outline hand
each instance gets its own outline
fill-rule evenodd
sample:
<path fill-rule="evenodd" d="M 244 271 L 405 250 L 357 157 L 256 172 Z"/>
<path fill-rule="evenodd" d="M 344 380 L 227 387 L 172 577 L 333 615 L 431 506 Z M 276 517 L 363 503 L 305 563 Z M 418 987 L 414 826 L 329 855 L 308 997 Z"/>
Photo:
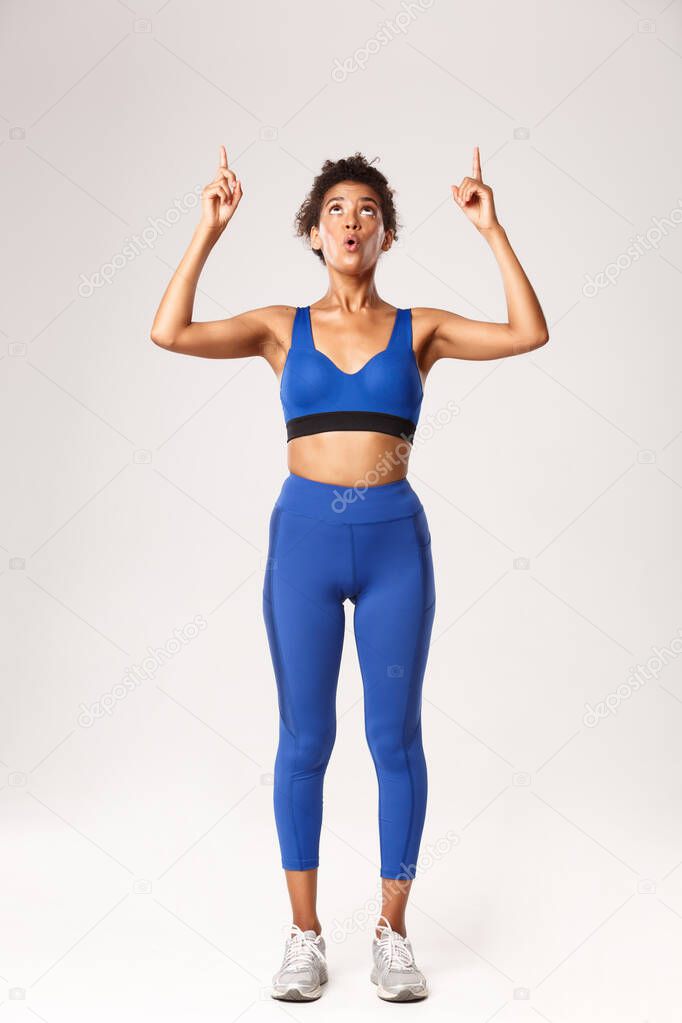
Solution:
<path fill-rule="evenodd" d="M 223 144 L 220 149 L 220 160 L 215 179 L 202 190 L 202 211 L 200 225 L 212 231 L 222 232 L 234 214 L 243 195 L 241 182 L 228 166 L 226 150 Z"/>
<path fill-rule="evenodd" d="M 472 177 L 464 177 L 459 186 L 451 185 L 453 197 L 470 221 L 481 231 L 489 229 L 498 225 L 491 187 L 483 183 L 481 171 L 479 149 L 477 145 L 474 150 Z"/>

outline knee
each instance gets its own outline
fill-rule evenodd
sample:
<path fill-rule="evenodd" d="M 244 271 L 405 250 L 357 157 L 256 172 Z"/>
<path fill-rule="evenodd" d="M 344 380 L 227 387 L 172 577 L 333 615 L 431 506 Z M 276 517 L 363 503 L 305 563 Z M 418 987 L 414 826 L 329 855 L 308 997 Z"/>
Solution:
<path fill-rule="evenodd" d="M 367 741 L 377 770 L 399 773 L 405 766 L 407 747 L 401 731 L 390 729 L 383 729 L 379 731 L 375 731 L 367 734 Z"/>
<path fill-rule="evenodd" d="M 335 740 L 335 728 L 325 730 L 305 730 L 297 734 L 295 745 L 295 763 L 297 772 L 308 773 L 318 773 L 325 770 L 329 761 Z"/>

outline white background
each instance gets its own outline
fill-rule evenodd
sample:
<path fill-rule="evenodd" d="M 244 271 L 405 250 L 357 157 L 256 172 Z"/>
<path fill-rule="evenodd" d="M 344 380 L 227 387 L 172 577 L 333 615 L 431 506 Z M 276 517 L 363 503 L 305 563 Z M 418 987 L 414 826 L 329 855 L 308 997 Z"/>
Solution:
<path fill-rule="evenodd" d="M 302 1019 L 307 1010 L 268 999 L 289 915 L 271 805 L 278 704 L 260 604 L 269 514 L 286 472 L 286 438 L 275 376 L 264 359 L 225 361 L 182 357 L 159 349 L 148 337 L 156 307 L 200 215 L 182 199 L 214 178 L 220 142 L 244 183 L 245 198 L 201 276 L 194 319 L 214 319 L 272 303 L 313 303 L 327 287 L 325 269 L 293 233 L 293 215 L 324 161 L 361 151 L 389 177 L 404 228 L 377 275 L 381 296 L 397 306 L 436 306 L 481 319 L 505 319 L 504 295 L 495 259 L 449 194 L 467 173 L 476 143 L 504 227 L 543 304 L 552 338 L 537 352 L 492 362 L 439 361 L 428 378 L 421 423 L 455 401 L 459 415 L 414 446 L 409 477 L 430 518 L 438 598 L 422 711 L 430 798 L 407 928 L 433 993 L 419 1011 L 431 1018 L 503 1023 L 669 1023 L 682 1004 L 682 687 L 680 575 L 682 495 L 679 298 L 682 257 L 679 96 L 682 73 L 682 22 L 680 1 L 416 3 L 399 32 L 393 0 L 280 3 L 5 2 L 2 6 L 2 256 L 0 594 L 8 633 L 2 643 L 0 849 L 3 883 L 0 1006 L 5 1021 Z M 319 899 L 332 979 L 315 1011 L 332 1020 L 351 1007 L 359 1020 L 385 1011 L 368 979 L 379 864 L 376 779 L 363 733 L 361 684 L 347 603 L 347 632 L 338 698 L 338 737 L 326 779 Z M 143 663 L 197 617 L 206 624 L 151 673 Z M 663 664 L 634 690 L 632 672 L 663 648 Z M 87 287 L 135 238 L 138 245 L 100 287 Z M 109 695 L 109 714 L 86 725 L 78 714 Z M 584 712 L 611 696 L 611 713 L 590 726 Z M 615 263 L 613 283 L 591 292 L 584 285 Z M 138 681 L 123 699 L 111 695 L 133 671 Z M 387 20 L 395 38 L 376 43 Z"/>

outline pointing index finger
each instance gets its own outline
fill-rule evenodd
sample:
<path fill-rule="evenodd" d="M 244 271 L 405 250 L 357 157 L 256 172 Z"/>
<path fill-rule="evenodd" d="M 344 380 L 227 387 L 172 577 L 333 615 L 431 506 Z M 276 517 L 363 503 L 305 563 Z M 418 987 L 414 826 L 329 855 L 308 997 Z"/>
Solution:
<path fill-rule="evenodd" d="M 482 181 L 482 177 L 480 159 L 480 151 L 478 146 L 474 147 L 473 166 L 473 174 L 472 176 L 478 180 Z"/>
<path fill-rule="evenodd" d="M 220 150 L 220 168 L 226 168 L 228 167 L 226 150 L 224 145 L 221 143 Z"/>

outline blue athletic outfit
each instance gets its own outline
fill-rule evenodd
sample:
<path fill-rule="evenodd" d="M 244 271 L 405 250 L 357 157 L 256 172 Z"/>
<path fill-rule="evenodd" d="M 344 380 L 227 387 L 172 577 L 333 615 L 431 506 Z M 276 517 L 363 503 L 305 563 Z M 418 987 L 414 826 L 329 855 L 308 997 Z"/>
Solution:
<path fill-rule="evenodd" d="M 323 801 L 323 779 L 336 737 L 336 692 L 345 627 L 344 600 L 354 603 L 354 631 L 363 682 L 365 733 L 378 778 L 381 877 L 414 878 L 427 801 L 427 773 L 421 734 L 421 694 L 435 609 L 435 590 L 430 533 L 423 505 L 407 480 L 349 488 L 288 473 L 270 516 L 268 558 L 263 588 L 263 612 L 278 691 L 279 737 L 274 776 L 274 810 L 283 868 L 301 871 L 318 867 Z M 423 392 L 412 346 L 411 310 L 398 309 L 389 345 L 353 374 L 345 373 L 313 345 L 309 307 L 298 307 L 280 388 L 288 438 L 330 430 L 372 430 L 411 440 L 417 425 Z"/>

